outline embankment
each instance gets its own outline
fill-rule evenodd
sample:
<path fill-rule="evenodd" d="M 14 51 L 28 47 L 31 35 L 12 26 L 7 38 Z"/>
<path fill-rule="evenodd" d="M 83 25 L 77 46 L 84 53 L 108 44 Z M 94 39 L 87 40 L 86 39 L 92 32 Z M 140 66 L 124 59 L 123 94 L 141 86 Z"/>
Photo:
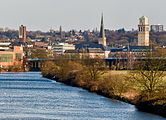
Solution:
<path fill-rule="evenodd" d="M 139 110 L 145 112 L 151 113 L 165 117 L 166 117 L 166 105 L 164 104 L 154 104 L 159 101 L 161 100 L 144 101 L 144 102 L 138 100 L 139 95 L 134 93 L 136 91 L 125 91 L 125 93 L 123 94 L 116 95 L 111 92 L 111 89 L 110 91 L 106 90 L 104 90 L 102 86 L 102 88 L 99 87 L 95 88 L 95 86 L 91 85 L 92 86 L 86 85 L 81 85 L 75 82 L 73 78 L 67 79 L 62 80 L 58 79 L 55 77 L 49 75 L 47 76 L 42 76 L 48 78 L 48 79 L 57 80 L 55 81 L 60 82 L 70 86 L 82 88 L 88 90 L 89 92 L 96 93 L 96 94 L 104 96 L 111 99 L 117 100 L 131 104 L 135 105 L 138 109 Z M 122 73 L 122 71 L 117 72 L 113 71 L 113 74 L 120 75 L 118 74 L 126 74 L 126 71 L 125 71 Z M 128 95 L 129 94 L 131 95 Z M 132 95 L 133 94 L 135 95 Z"/>

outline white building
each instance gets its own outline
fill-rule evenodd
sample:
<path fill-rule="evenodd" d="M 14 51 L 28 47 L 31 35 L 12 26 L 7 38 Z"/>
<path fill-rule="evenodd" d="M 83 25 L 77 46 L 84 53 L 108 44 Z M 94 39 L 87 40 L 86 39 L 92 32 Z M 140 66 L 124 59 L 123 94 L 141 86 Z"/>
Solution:
<path fill-rule="evenodd" d="M 9 50 L 10 48 L 11 43 L 9 42 L 0 42 L 0 50 Z"/>
<path fill-rule="evenodd" d="M 151 31 L 154 32 L 163 32 L 164 30 L 164 26 L 159 24 L 157 25 L 151 25 Z"/>
<path fill-rule="evenodd" d="M 53 47 L 54 52 L 56 52 L 56 54 L 61 55 L 62 54 L 67 50 L 75 50 L 75 45 L 66 43 L 60 43 L 56 45 Z"/>
<path fill-rule="evenodd" d="M 149 29 L 148 18 L 144 16 L 143 16 L 139 19 L 138 32 L 138 46 L 149 46 Z"/>

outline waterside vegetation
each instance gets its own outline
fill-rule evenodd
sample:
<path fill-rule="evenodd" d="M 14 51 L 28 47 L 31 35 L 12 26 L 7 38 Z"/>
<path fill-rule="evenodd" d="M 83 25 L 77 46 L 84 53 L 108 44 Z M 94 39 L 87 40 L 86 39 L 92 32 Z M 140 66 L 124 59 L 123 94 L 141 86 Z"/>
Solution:
<path fill-rule="evenodd" d="M 24 72 L 24 69 L 22 64 L 16 64 L 14 65 L 6 66 L 0 67 L 0 72 Z"/>
<path fill-rule="evenodd" d="M 107 97 L 113 99 L 115 99 L 136 105 L 137 108 L 142 111 L 149 112 L 161 115 L 165 117 L 166 109 L 166 84 L 165 73 L 164 69 L 165 65 L 164 61 L 159 59 L 157 60 L 149 59 L 135 63 L 135 69 L 128 71 L 110 71 L 105 64 L 100 58 L 91 58 L 88 56 L 82 56 L 79 60 L 79 57 L 75 57 L 71 59 L 67 56 L 60 56 L 58 61 L 49 61 L 45 62 L 44 66 L 41 71 L 43 76 L 50 79 L 56 80 L 57 82 L 61 82 L 69 85 L 82 88 L 87 90 Z"/>

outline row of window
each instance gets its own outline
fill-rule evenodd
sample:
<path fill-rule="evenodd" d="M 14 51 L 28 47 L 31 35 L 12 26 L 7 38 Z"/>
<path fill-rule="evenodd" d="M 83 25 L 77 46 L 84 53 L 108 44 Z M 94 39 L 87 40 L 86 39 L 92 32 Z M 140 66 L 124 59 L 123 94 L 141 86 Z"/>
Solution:
<path fill-rule="evenodd" d="M 13 62 L 13 54 L 0 54 L 0 62 Z M 17 53 L 15 54 L 16 58 L 15 57 L 16 61 L 21 61 L 21 55 L 23 54 L 19 53 Z"/>
<path fill-rule="evenodd" d="M 145 31 L 145 27 L 139 27 L 139 31 Z"/>
<path fill-rule="evenodd" d="M 11 54 L 0 54 L 0 62 L 13 62 L 13 55 Z"/>
<path fill-rule="evenodd" d="M 139 27 L 139 31 L 145 31 L 145 27 Z M 149 28 L 147 28 L 146 31 L 149 31 Z"/>

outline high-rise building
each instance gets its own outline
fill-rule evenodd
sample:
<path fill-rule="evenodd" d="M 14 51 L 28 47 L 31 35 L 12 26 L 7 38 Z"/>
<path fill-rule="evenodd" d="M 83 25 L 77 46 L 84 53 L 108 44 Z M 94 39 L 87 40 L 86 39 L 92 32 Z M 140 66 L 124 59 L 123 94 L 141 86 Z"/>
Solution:
<path fill-rule="evenodd" d="M 144 16 L 143 16 L 139 19 L 138 32 L 138 46 L 149 46 L 149 29 L 148 18 Z"/>
<path fill-rule="evenodd" d="M 163 25 L 151 25 L 151 31 L 154 32 L 163 32 L 164 30 L 164 29 Z"/>
<path fill-rule="evenodd" d="M 26 26 L 21 25 L 20 27 L 19 25 L 19 37 L 20 41 L 25 43 L 26 41 Z"/>
<path fill-rule="evenodd" d="M 98 44 L 103 44 L 101 45 L 106 46 L 106 40 L 104 28 L 104 21 L 103 16 L 102 14 L 101 22 L 100 33 L 98 41 Z"/>

